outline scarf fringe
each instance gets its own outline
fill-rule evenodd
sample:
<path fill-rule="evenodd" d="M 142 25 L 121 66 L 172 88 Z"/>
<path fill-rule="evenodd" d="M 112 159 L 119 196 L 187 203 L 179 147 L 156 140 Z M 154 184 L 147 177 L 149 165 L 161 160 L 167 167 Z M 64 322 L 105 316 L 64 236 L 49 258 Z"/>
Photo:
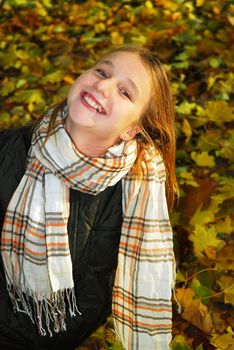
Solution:
<path fill-rule="evenodd" d="M 53 332 L 57 333 L 61 331 L 66 331 L 66 323 L 67 313 L 68 311 L 71 317 L 76 316 L 77 314 L 81 315 L 81 313 L 78 309 L 76 302 L 76 300 L 74 288 L 69 288 L 51 293 L 49 300 L 39 295 L 28 290 L 22 291 L 17 285 L 13 284 L 9 284 L 7 287 L 10 298 L 13 304 L 14 311 L 22 312 L 28 315 L 33 323 L 36 325 L 40 335 L 45 336 L 49 334 L 51 338 L 53 336 Z"/>

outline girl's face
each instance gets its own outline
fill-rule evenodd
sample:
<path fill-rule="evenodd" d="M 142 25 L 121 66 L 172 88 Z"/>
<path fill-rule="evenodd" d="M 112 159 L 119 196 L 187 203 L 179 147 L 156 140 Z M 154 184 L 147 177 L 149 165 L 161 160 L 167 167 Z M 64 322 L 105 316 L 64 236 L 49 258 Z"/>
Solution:
<path fill-rule="evenodd" d="M 78 78 L 74 83 L 69 92 L 67 101 L 69 113 L 68 117 L 75 130 L 84 131 L 100 142 L 105 141 L 111 145 L 117 142 L 121 139 L 128 140 L 135 136 L 138 131 L 137 125 L 140 117 L 149 102 L 151 87 L 151 79 L 148 71 L 137 54 L 126 52 L 117 52 L 107 56 L 93 67 Z"/>

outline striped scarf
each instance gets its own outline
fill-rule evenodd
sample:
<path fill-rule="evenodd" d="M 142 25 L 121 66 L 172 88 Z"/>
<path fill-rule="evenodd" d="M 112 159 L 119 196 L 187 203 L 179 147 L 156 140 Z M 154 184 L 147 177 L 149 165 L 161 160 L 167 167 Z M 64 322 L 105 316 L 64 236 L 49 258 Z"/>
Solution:
<path fill-rule="evenodd" d="M 72 317 L 79 313 L 76 303 L 67 229 L 69 214 L 69 188 L 95 195 L 122 180 L 123 222 L 119 248 L 118 261 L 113 291 L 112 310 L 116 333 L 127 350 L 157 349 L 164 350 L 168 349 L 171 338 L 171 290 L 173 286 L 173 266 L 174 262 L 172 236 L 165 195 L 165 171 L 161 155 L 155 150 L 145 150 L 144 175 L 141 181 L 136 178 L 130 170 L 134 163 L 137 155 L 137 144 L 135 140 L 110 147 L 103 158 L 91 158 L 82 154 L 76 149 L 64 127 L 64 120 L 67 115 L 67 106 L 56 115 L 53 132 L 46 141 L 51 112 L 48 112 L 34 131 L 25 174 L 11 200 L 6 213 L 2 235 L 2 255 L 5 269 L 8 291 L 16 310 L 26 313 L 37 326 L 41 335 L 66 330 L 66 319 L 68 312 Z"/>

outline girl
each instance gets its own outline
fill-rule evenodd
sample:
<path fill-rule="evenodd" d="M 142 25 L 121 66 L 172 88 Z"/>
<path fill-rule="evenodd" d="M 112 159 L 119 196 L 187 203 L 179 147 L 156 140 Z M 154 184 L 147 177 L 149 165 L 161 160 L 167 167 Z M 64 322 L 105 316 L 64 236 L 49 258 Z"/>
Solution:
<path fill-rule="evenodd" d="M 2 258 L 1 279 L 0 349 L 61 349 L 66 350 L 75 348 L 105 321 L 112 309 L 116 333 L 122 342 L 125 349 L 138 350 L 168 349 L 171 337 L 171 289 L 173 285 L 173 257 L 172 234 L 168 216 L 167 205 L 172 206 L 176 184 L 174 172 L 175 142 L 172 102 L 167 78 L 161 63 L 145 48 L 122 47 L 108 53 L 93 67 L 78 78 L 71 88 L 66 101 L 48 110 L 33 130 L 29 127 L 1 132 L 0 144 L 0 189 L 2 230 L 1 247 Z"/>

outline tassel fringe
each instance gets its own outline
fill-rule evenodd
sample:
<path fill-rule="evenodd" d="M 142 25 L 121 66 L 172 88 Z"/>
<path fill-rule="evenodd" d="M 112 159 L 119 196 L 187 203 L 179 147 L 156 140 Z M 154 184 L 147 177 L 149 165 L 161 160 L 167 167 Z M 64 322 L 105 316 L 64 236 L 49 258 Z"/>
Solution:
<path fill-rule="evenodd" d="M 48 334 L 52 337 L 53 336 L 53 332 L 57 333 L 61 331 L 66 331 L 66 323 L 67 313 L 68 311 L 71 317 L 78 315 L 76 314 L 82 315 L 76 304 L 76 300 L 74 288 L 66 289 L 51 293 L 49 300 L 43 297 L 30 292 L 29 290 L 23 292 L 20 288 L 15 285 L 8 285 L 7 287 L 10 298 L 13 304 L 14 310 L 20 312 L 27 314 L 31 320 L 37 327 L 40 335 L 45 336 Z"/>

